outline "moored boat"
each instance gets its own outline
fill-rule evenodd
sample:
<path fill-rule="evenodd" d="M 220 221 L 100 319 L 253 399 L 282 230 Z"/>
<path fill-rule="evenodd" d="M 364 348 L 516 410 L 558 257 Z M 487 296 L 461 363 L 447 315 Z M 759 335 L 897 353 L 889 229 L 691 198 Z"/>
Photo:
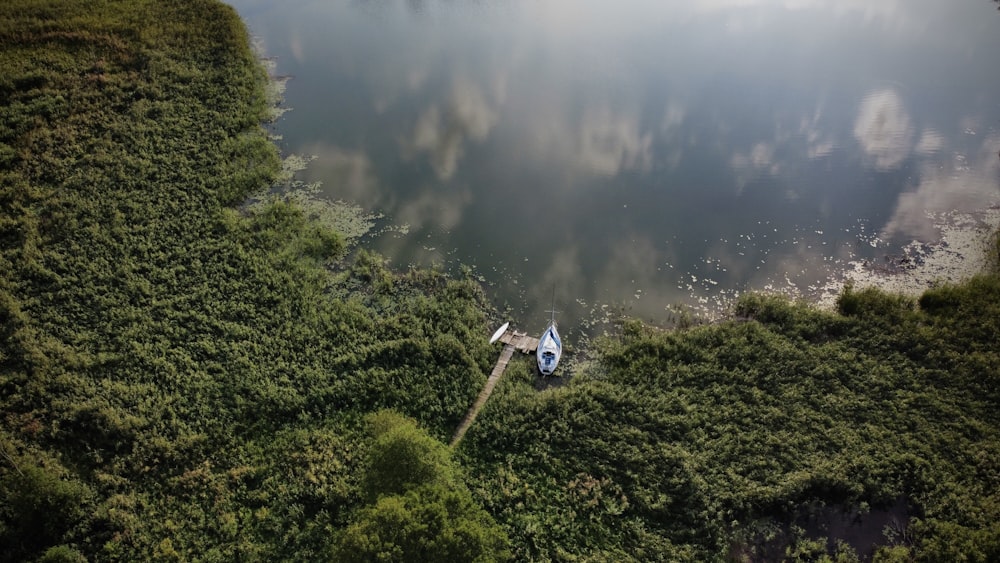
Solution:
<path fill-rule="evenodd" d="M 553 311 L 553 317 L 550 321 L 549 325 L 540 337 L 536 355 L 539 371 L 546 376 L 552 375 L 556 368 L 561 357 L 562 349 L 562 342 L 557 330 Z"/>

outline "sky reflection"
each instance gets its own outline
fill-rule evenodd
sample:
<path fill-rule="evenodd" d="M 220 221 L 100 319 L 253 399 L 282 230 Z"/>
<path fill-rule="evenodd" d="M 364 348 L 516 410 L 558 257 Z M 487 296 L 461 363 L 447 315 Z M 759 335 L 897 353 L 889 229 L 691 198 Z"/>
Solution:
<path fill-rule="evenodd" d="M 943 2 L 936 0 L 635 0 L 619 2 L 569 0 L 284 2 L 233 1 L 281 73 L 294 76 L 285 95 L 290 111 L 276 125 L 286 152 L 318 156 L 302 177 L 322 184 L 331 198 L 350 200 L 385 215 L 386 223 L 409 225 L 408 234 L 382 235 L 369 242 L 399 265 L 462 262 L 480 270 L 499 306 L 510 305 L 515 318 L 528 329 L 544 324 L 548 298 L 555 286 L 565 324 L 579 328 L 596 311 L 617 307 L 658 323 L 675 303 L 706 304 L 752 289 L 813 286 L 849 261 L 890 253 L 913 238 L 933 239 L 941 213 L 981 209 L 997 202 L 1000 140 L 1000 78 L 994 70 L 1000 39 L 1000 20 L 989 2 Z"/>

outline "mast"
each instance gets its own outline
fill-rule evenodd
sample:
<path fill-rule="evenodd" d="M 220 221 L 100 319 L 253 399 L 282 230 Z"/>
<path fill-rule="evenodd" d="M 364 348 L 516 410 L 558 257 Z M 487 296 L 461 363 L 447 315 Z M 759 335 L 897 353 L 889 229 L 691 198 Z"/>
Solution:
<path fill-rule="evenodd" d="M 550 321 L 550 325 L 555 325 L 555 315 L 556 311 L 554 307 L 555 286 L 553 286 L 552 291 L 551 303 L 549 311 L 551 314 Z"/>

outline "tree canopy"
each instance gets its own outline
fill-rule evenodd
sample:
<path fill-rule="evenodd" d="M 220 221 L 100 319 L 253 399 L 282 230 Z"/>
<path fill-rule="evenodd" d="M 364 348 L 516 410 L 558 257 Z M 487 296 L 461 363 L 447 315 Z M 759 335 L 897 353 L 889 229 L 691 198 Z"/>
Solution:
<path fill-rule="evenodd" d="M 459 470 L 452 461 L 448 447 L 429 436 L 411 421 L 391 412 L 382 411 L 368 418 L 374 435 L 368 451 L 368 460 L 364 467 L 363 487 L 370 504 L 362 509 L 338 536 L 333 551 L 333 560 L 349 562 L 464 561 L 488 562 L 509 560 L 510 556 L 507 537 L 490 515 L 476 504 L 470 492 L 459 478 Z"/>

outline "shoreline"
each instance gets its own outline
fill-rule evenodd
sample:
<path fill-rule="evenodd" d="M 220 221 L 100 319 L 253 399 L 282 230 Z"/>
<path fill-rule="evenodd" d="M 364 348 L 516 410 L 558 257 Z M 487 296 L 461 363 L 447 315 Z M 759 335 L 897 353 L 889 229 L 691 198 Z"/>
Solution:
<path fill-rule="evenodd" d="M 941 234 L 936 242 L 922 242 L 914 240 L 903 248 L 902 254 L 885 256 L 885 264 L 872 264 L 865 260 L 849 262 L 850 269 L 844 270 L 841 277 L 826 284 L 815 302 L 821 309 L 832 310 L 836 307 L 836 300 L 845 284 L 851 284 L 857 289 L 877 287 L 888 293 L 896 293 L 911 297 L 918 297 L 926 290 L 945 284 L 960 284 L 978 275 L 987 273 L 992 264 L 990 240 L 1000 229 L 1000 206 L 995 204 L 977 213 L 963 213 L 947 214 L 943 221 L 935 223 Z"/>

